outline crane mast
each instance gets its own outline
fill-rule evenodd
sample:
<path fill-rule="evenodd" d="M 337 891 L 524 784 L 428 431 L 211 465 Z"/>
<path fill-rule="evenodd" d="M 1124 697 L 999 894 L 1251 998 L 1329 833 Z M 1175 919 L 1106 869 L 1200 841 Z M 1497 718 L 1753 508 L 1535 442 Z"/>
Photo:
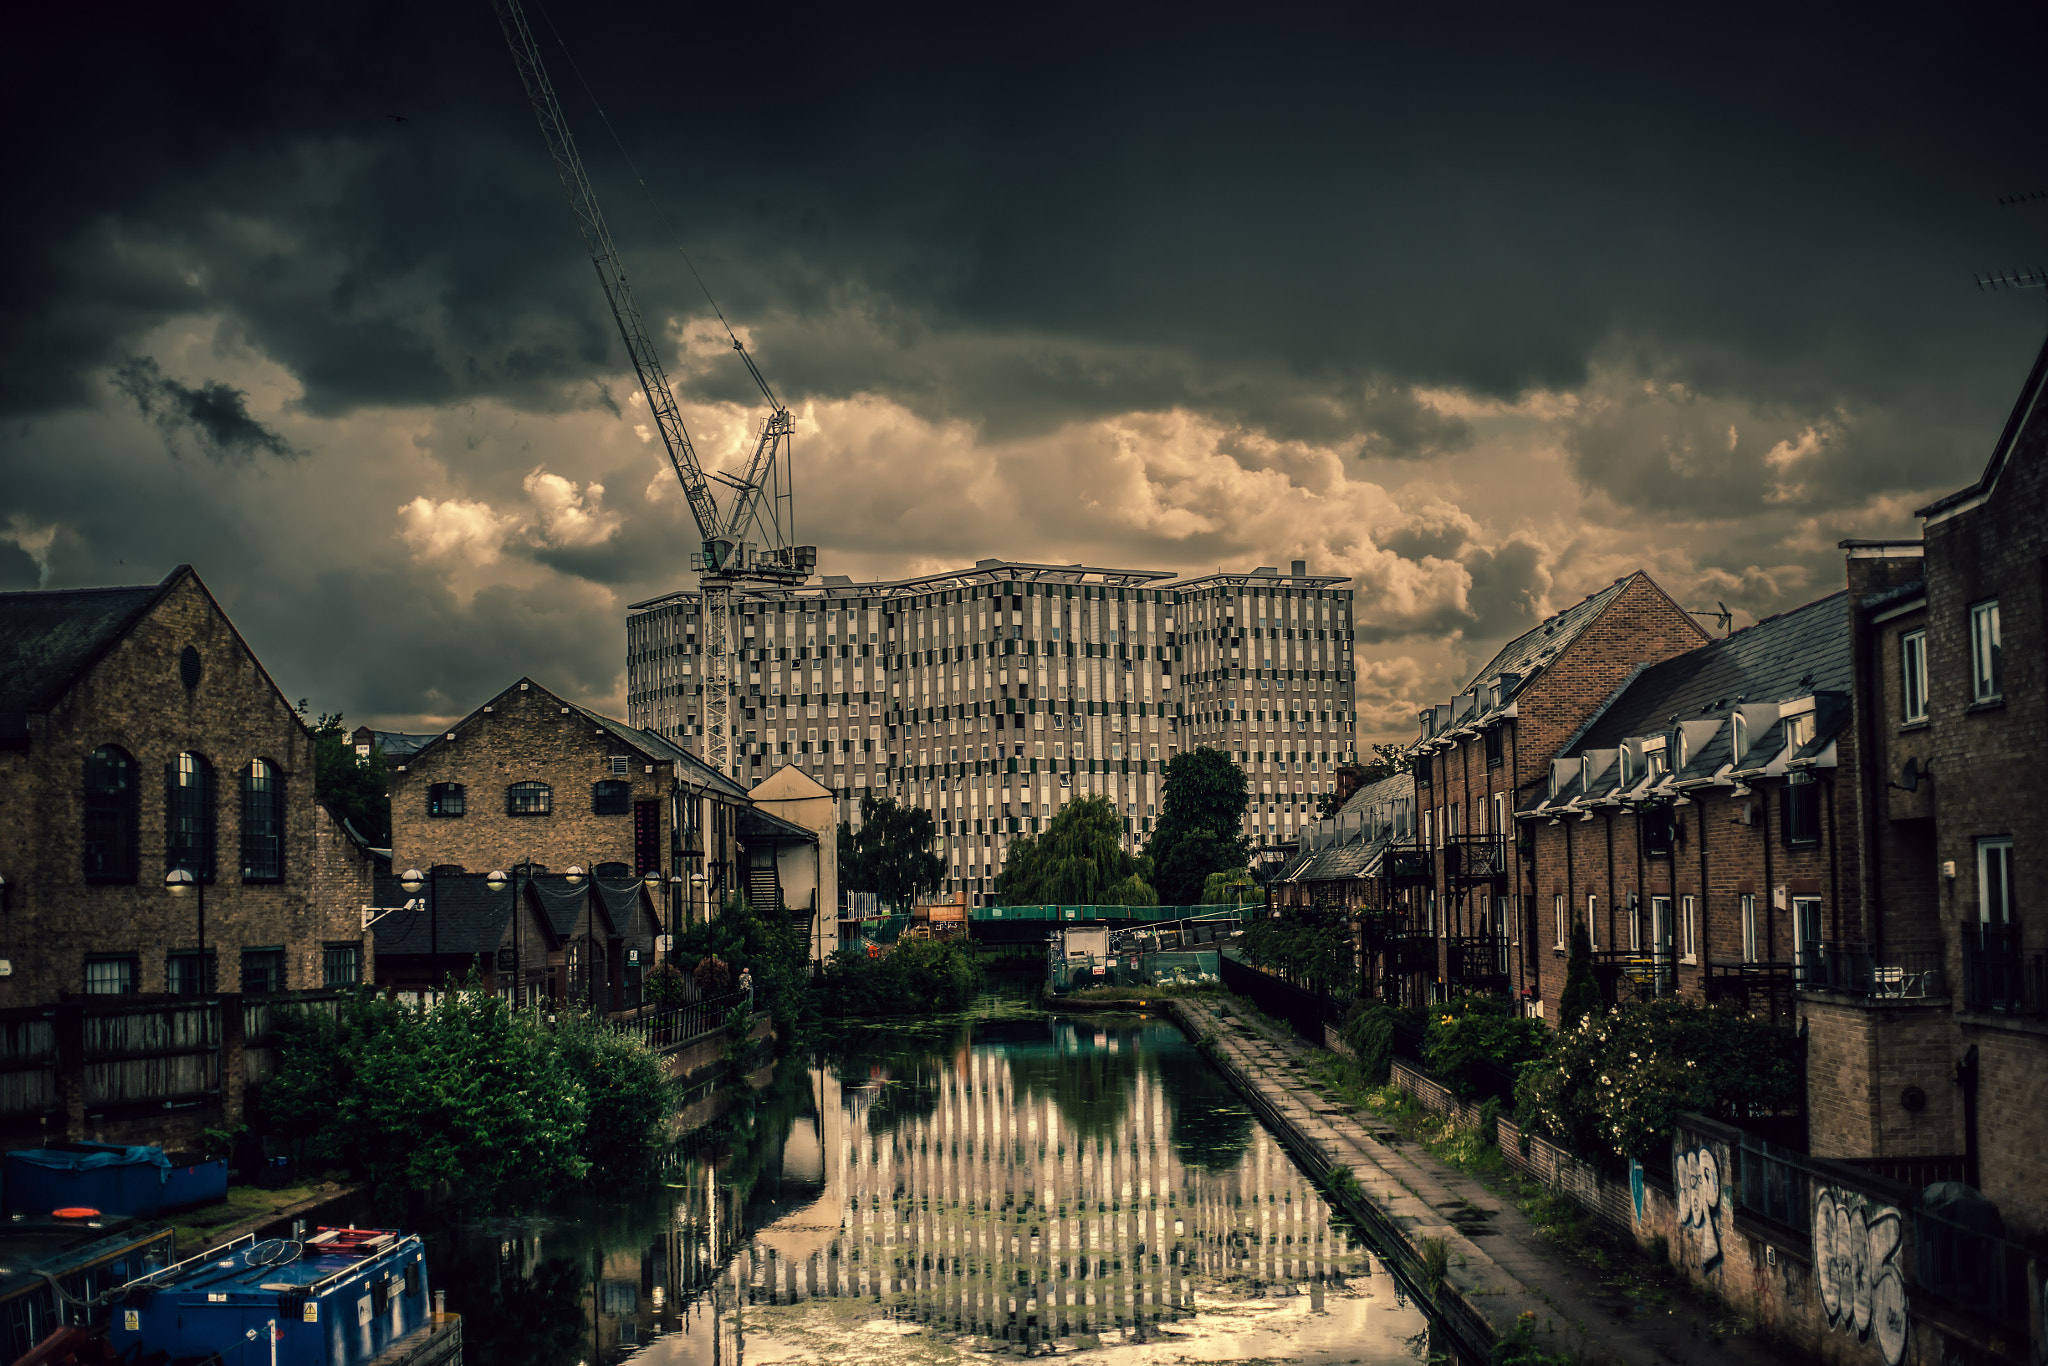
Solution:
<path fill-rule="evenodd" d="M 706 475 L 686 429 L 657 350 L 645 328 L 620 257 L 518 0 L 491 0 L 540 130 L 697 528 L 702 549 L 689 558 L 699 574 L 702 633 L 704 758 L 720 773 L 739 776 L 732 713 L 736 682 L 735 592 L 749 586 L 793 586 L 807 581 L 816 565 L 816 547 L 794 545 L 793 504 L 788 482 L 793 421 L 736 338 L 733 344 L 772 405 L 743 476 Z M 735 490 L 731 506 L 723 517 L 709 484 L 713 477 Z"/>

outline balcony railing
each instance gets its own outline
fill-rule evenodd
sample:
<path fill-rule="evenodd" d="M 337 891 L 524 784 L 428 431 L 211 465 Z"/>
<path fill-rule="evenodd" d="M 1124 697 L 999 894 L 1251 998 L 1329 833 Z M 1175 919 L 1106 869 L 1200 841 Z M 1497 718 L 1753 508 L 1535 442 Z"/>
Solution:
<path fill-rule="evenodd" d="M 1461 835 L 1450 837 L 1443 847 L 1445 878 L 1452 883 L 1478 883 L 1502 881 L 1508 876 L 1512 845 L 1502 838 L 1491 835 Z"/>
<path fill-rule="evenodd" d="M 1985 927 L 1974 935 L 1966 929 L 1964 946 L 1965 1002 L 1968 1009 L 2036 1018 L 2048 1016 L 2048 953 L 2021 951 L 2017 926 Z"/>
<path fill-rule="evenodd" d="M 1609 1000 L 1617 1004 L 1669 996 L 1676 991 L 1676 957 L 1673 949 L 1652 947 L 1636 950 L 1608 950 L 1594 953 L 1595 974 Z"/>
<path fill-rule="evenodd" d="M 1505 937 L 1497 935 L 1452 936 L 1447 943 L 1449 948 L 1448 979 L 1452 984 L 1494 990 L 1505 990 L 1509 984 L 1508 963 L 1508 943 Z"/>
<path fill-rule="evenodd" d="M 1389 975 L 1425 974 L 1434 980 L 1438 965 L 1436 941 L 1435 936 L 1424 933 L 1407 933 L 1394 936 L 1384 941 L 1381 947 L 1386 956 L 1386 970 Z"/>
<path fill-rule="evenodd" d="M 1395 887 L 1430 884 L 1434 881 L 1430 851 L 1414 846 L 1389 849 L 1384 858 L 1384 875 Z"/>
<path fill-rule="evenodd" d="M 1845 994 L 1876 1000 L 1919 1000 L 1946 996 L 1944 952 L 1940 945 L 1887 948 L 1880 956 L 1867 943 L 1815 941 L 1801 949 L 1799 983 L 1802 990 Z"/>
<path fill-rule="evenodd" d="M 1789 961 L 1752 962 L 1713 961 L 1706 964 L 1704 976 L 1706 998 L 1709 1004 L 1725 1002 L 1735 1004 L 1745 1011 L 1764 1010 L 1773 1019 L 1791 1016 L 1798 982 L 1797 965 Z"/>

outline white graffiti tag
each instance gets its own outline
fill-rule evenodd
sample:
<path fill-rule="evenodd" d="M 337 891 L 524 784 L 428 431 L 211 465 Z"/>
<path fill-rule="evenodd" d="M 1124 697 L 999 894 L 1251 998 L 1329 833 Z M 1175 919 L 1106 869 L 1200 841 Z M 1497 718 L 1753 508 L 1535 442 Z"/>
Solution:
<path fill-rule="evenodd" d="M 1698 1245 L 1700 1271 L 1711 1271 L 1723 1260 L 1719 1228 L 1721 1217 L 1721 1185 L 1718 1159 L 1712 1148 L 1700 1147 L 1680 1154 L 1674 1173 L 1681 1231 Z"/>
<path fill-rule="evenodd" d="M 1904 1356 L 1907 1337 L 1906 1291 L 1896 1259 L 1904 1228 L 1897 1208 L 1876 1204 L 1859 1193 L 1826 1186 L 1815 1189 L 1813 1227 L 1816 1279 L 1829 1325 L 1873 1343 L 1887 1366 L 1898 1366 Z"/>

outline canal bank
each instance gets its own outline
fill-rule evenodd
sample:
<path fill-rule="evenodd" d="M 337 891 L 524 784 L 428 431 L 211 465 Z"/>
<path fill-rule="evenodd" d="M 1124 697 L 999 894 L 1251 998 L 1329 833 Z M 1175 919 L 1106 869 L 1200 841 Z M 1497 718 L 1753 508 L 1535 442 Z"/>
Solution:
<path fill-rule="evenodd" d="M 1613 1362 L 1626 1366 L 1722 1363 L 1777 1366 L 1788 1360 L 1762 1343 L 1701 1330 L 1697 1317 L 1673 1306 L 1635 1305 L 1619 1299 L 1592 1269 L 1579 1265 L 1510 1201 L 1412 1145 L 1368 1112 L 1322 1095 L 1310 1071 L 1319 1052 L 1239 998 L 1218 995 L 1168 1001 L 1168 1012 L 1265 1123 L 1321 1182 L 1331 1199 L 1374 1238 L 1389 1261 L 1416 1284 L 1428 1286 L 1431 1311 L 1466 1353 L 1485 1360 L 1498 1343 L 1513 1341 L 1583 1363 Z"/>

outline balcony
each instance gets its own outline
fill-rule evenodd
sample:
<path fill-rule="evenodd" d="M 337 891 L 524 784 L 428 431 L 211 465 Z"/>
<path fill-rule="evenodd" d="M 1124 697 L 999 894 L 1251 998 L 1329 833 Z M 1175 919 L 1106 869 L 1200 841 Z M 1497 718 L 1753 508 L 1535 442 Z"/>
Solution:
<path fill-rule="evenodd" d="M 1965 1005 L 1967 1009 L 2035 1019 L 2048 1018 L 2048 953 L 2022 951 L 2018 926 L 1986 926 L 1973 935 L 1966 927 L 1963 951 Z"/>
<path fill-rule="evenodd" d="M 1449 837 L 1443 849 L 1445 878 L 1450 885 L 1494 884 L 1504 887 L 1508 876 L 1512 846 L 1503 839 L 1492 835 L 1461 835 Z"/>
<path fill-rule="evenodd" d="M 1509 989 L 1508 943 L 1505 937 L 1497 935 L 1452 936 L 1448 942 L 1448 981 L 1452 986 L 1477 991 L 1505 992 Z"/>
<path fill-rule="evenodd" d="M 1394 936 L 1383 941 L 1379 947 L 1386 955 L 1386 973 L 1390 976 L 1424 975 L 1433 980 L 1437 975 L 1438 962 L 1435 936 L 1425 933 L 1407 933 Z"/>
<path fill-rule="evenodd" d="M 1594 952 L 1593 956 L 1595 975 L 1607 1000 L 1617 1005 L 1650 1000 L 1674 994 L 1676 987 L 1676 958 L 1674 949 L 1666 947 L 1634 950 L 1614 950 Z"/>
<path fill-rule="evenodd" d="M 1763 1013 L 1774 1021 L 1791 1019 L 1798 982 L 1798 966 L 1790 961 L 1753 962 L 1719 961 L 1706 964 L 1704 979 L 1706 1000 L 1709 1004 L 1724 1003 L 1734 1004 L 1747 1013 Z"/>
<path fill-rule="evenodd" d="M 1888 948 L 1880 956 L 1867 943 L 1818 941 L 1806 945 L 1800 953 L 1799 988 L 1807 992 L 1826 992 L 1877 1001 L 1903 1002 L 1941 998 L 1947 996 L 1943 950 L 1939 944 Z"/>
<path fill-rule="evenodd" d="M 1384 856 L 1383 873 L 1393 888 L 1418 885 L 1425 886 L 1432 884 L 1434 879 L 1430 852 L 1417 846 L 1388 849 Z"/>

